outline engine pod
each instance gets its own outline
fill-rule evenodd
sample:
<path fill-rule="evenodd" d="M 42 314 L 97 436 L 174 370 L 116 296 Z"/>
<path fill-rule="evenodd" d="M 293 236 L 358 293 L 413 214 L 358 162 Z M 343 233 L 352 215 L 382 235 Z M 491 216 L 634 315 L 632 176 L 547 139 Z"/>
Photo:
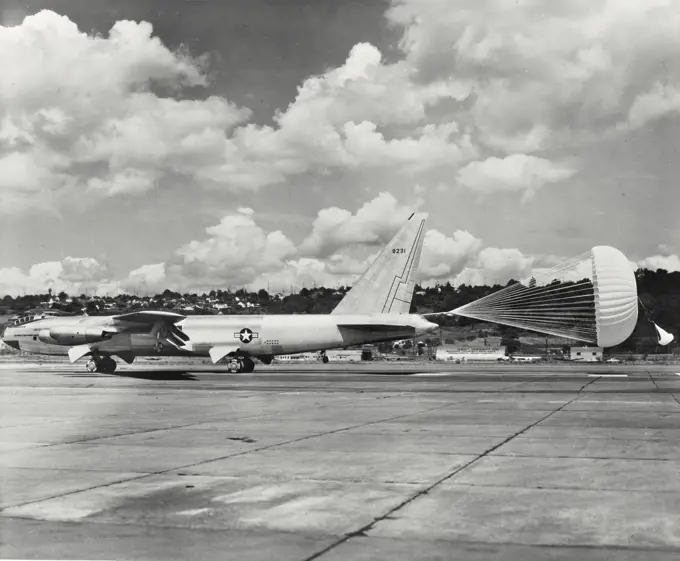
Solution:
<path fill-rule="evenodd" d="M 109 339 L 112 335 L 101 328 L 72 326 L 56 326 L 49 329 L 41 330 L 38 336 L 41 341 L 48 343 L 64 345 L 76 345 L 100 342 Z"/>

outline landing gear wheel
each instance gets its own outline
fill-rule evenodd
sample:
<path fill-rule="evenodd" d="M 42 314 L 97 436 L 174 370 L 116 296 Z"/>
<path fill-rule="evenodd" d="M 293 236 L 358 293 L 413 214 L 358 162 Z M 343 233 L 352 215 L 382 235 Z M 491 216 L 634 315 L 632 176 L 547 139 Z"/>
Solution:
<path fill-rule="evenodd" d="M 103 373 L 109 374 L 113 374 L 116 370 L 117 364 L 113 358 L 106 356 L 101 359 L 98 370 Z"/>
<path fill-rule="evenodd" d="M 117 364 L 115 360 L 109 356 L 96 356 L 89 360 L 86 364 L 86 370 L 89 372 L 96 372 L 101 373 L 112 374 L 116 371 Z"/>
<path fill-rule="evenodd" d="M 242 371 L 243 369 L 243 365 L 241 361 L 237 359 L 231 359 L 228 364 L 228 368 L 229 372 L 234 373 L 238 373 Z"/>
<path fill-rule="evenodd" d="M 250 373 L 254 371 L 255 365 L 254 361 L 252 359 L 248 358 L 244 358 L 242 361 L 243 368 L 242 371 L 246 373 Z"/>
<path fill-rule="evenodd" d="M 329 358 L 328 357 L 324 355 L 322 358 L 322 362 L 325 364 L 327 364 L 329 362 Z"/>

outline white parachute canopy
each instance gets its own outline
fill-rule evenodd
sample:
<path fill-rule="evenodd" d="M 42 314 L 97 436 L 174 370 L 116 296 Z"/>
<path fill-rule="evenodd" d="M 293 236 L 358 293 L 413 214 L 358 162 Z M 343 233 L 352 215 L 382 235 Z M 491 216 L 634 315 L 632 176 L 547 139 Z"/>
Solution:
<path fill-rule="evenodd" d="M 652 322 L 657 332 L 658 342 L 661 346 L 665 346 L 671 343 L 674 339 L 674 335 L 666 331 L 655 323 Z"/>
<path fill-rule="evenodd" d="M 534 275 L 457 309 L 453 310 L 454 314 L 590 343 L 603 347 L 610 347 L 621 343 L 629 337 L 635 328 L 638 317 L 638 298 L 634 271 L 626 256 L 612 246 L 597 246 L 588 252 L 549 269 L 534 269 Z"/>

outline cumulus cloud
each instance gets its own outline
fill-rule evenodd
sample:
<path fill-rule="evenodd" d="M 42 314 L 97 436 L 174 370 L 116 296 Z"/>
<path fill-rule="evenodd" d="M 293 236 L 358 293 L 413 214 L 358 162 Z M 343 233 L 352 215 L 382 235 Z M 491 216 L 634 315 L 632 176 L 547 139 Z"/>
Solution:
<path fill-rule="evenodd" d="M 80 294 L 86 291 L 100 291 L 107 286 L 111 279 L 111 272 L 107 266 L 92 258 L 78 258 L 69 256 L 61 261 L 53 261 L 34 264 L 27 273 L 16 267 L 0 269 L 0 294 L 18 295 L 24 293 L 47 293 L 50 288 L 55 293 L 64 291 L 70 294 Z"/>
<path fill-rule="evenodd" d="M 4 212 L 8 213 L 31 208 L 48 212 L 52 209 L 50 196 L 42 196 L 41 189 L 51 188 L 49 195 L 55 195 L 69 186 L 69 180 L 64 174 L 52 174 L 36 160 L 40 156 L 16 152 L 5 154 L 0 150 L 0 213 Z"/>
<path fill-rule="evenodd" d="M 340 126 L 351 121 L 355 122 L 370 121 L 378 126 L 420 123 L 425 121 L 427 105 L 438 100 L 443 93 L 437 86 L 417 84 L 411 80 L 412 68 L 405 63 L 383 64 L 381 51 L 369 43 L 359 43 L 352 48 L 344 64 L 323 74 L 306 79 L 299 88 L 295 99 L 286 110 L 277 116 L 278 125 L 288 130 L 309 130 L 309 119 L 321 126 Z M 449 91 L 452 96 L 457 92 Z"/>
<path fill-rule="evenodd" d="M 428 121 L 428 108 L 444 99 L 458 99 L 465 95 L 457 84 L 422 85 L 412 80 L 412 67 L 403 63 L 386 64 L 382 62 L 380 50 L 370 44 L 360 43 L 354 47 L 343 65 L 303 81 L 294 100 L 274 117 L 275 126 L 246 125 L 238 128 L 224 146 L 225 160 L 223 165 L 204 170 L 204 176 L 214 182 L 237 182 L 243 186 L 257 187 L 283 182 L 290 176 L 305 173 L 321 174 L 333 169 L 359 170 L 390 167 L 408 173 L 416 173 L 441 167 L 454 168 L 477 155 L 470 130 L 461 127 L 453 120 Z"/>
<path fill-rule="evenodd" d="M 632 128 L 638 128 L 642 126 L 647 122 L 671 113 L 680 114 L 680 84 L 675 86 L 656 83 L 651 89 L 637 96 L 634 101 L 628 113 L 628 118 L 625 124 Z"/>
<path fill-rule="evenodd" d="M 267 288 L 274 292 L 282 292 L 299 291 L 302 287 L 310 288 L 317 286 L 322 286 L 333 288 L 337 286 L 350 285 L 359 274 L 340 269 L 335 269 L 329 260 L 306 257 L 301 257 L 286 262 L 282 269 L 278 270 L 275 274 L 267 273 L 262 274 L 253 280 L 249 287 L 253 289 Z M 364 263 L 361 273 L 365 267 Z"/>
<path fill-rule="evenodd" d="M 652 270 L 663 269 L 669 272 L 680 272 L 680 256 L 673 254 L 664 254 L 662 255 L 656 255 L 643 259 L 637 263 L 638 267 Z"/>
<path fill-rule="evenodd" d="M 219 224 L 208 227 L 204 238 L 192 241 L 175 250 L 167 262 L 147 265 L 130 272 L 122 284 L 126 289 L 144 292 L 155 292 L 166 288 L 197 291 L 230 286 L 256 288 L 268 287 L 272 290 L 287 291 L 294 287 L 319 285 L 334 286 L 351 282 L 376 256 L 374 245 L 390 239 L 412 211 L 403 206 L 391 195 L 383 193 L 364 205 L 355 213 L 340 208 L 329 208 L 321 210 L 311 232 L 298 249 L 282 231 L 267 231 L 258 224 L 255 211 L 250 208 L 239 208 L 233 213 L 222 217 Z"/>
<path fill-rule="evenodd" d="M 252 111 L 218 96 L 190 100 L 180 96 L 183 88 L 208 85 L 208 59 L 168 49 L 145 22 L 118 21 L 104 37 L 86 34 L 67 18 L 45 10 L 12 27 L 0 27 L 0 191 L 6 213 L 27 208 L 47 209 L 76 198 L 88 201 L 114 196 L 130 196 L 159 188 L 178 176 L 188 187 L 250 189 L 283 183 L 300 174 L 323 175 L 334 170 L 390 169 L 409 176 L 442 169 L 461 172 L 460 182 L 483 193 L 498 190 L 515 191 L 526 197 L 545 185 L 571 177 L 576 166 L 528 154 L 641 126 L 680 109 L 680 66 L 667 62 L 675 59 L 680 35 L 680 12 L 667 0 L 613 2 L 572 0 L 548 5 L 500 0 L 392 0 L 386 19 L 402 29 L 402 60 L 387 62 L 376 47 L 364 42 L 354 46 L 341 66 L 303 80 L 292 103 L 274 116 L 272 127 L 247 123 Z M 492 150 L 508 155 L 488 158 Z"/>
<path fill-rule="evenodd" d="M 547 184 L 561 182 L 573 176 L 577 170 L 567 165 L 555 163 L 540 157 L 522 154 L 516 154 L 503 158 L 492 157 L 482 161 L 471 162 L 458 171 L 458 180 L 462 185 L 481 195 L 486 195 L 497 192 L 522 192 L 524 200 L 532 197 L 536 192 Z"/>
<path fill-rule="evenodd" d="M 47 207 L 85 190 L 89 196 L 132 195 L 157 187 L 162 177 L 170 171 L 192 175 L 208 160 L 222 157 L 211 144 L 212 140 L 250 116 L 250 111 L 215 96 L 199 101 L 160 97 L 151 91 L 155 85 L 171 91 L 187 86 L 205 86 L 207 82 L 204 70 L 205 61 L 180 52 L 172 52 L 153 36 L 151 24 L 122 21 L 115 23 L 107 37 L 87 35 L 66 17 L 49 10 L 25 18 L 21 24 L 13 27 L 0 26 L 0 146 L 0 195 L 3 199 L 2 210 L 8 212 L 40 206 Z"/>
<path fill-rule="evenodd" d="M 177 249 L 173 261 L 168 264 L 168 276 L 182 278 L 186 284 L 197 289 L 219 286 L 224 284 L 247 285 L 260 275 L 266 273 L 274 273 L 282 269 L 287 259 L 296 254 L 296 248 L 290 239 L 280 231 L 267 232 L 257 224 L 251 214 L 240 212 L 223 217 L 218 225 L 206 228 L 207 237 L 202 240 L 195 240 Z"/>
<path fill-rule="evenodd" d="M 596 0 L 590 3 L 577 0 L 555 3 L 460 0 L 393 0 L 387 15 L 391 23 L 405 27 L 400 46 L 422 83 L 455 82 L 468 86 L 474 99 L 469 114 L 487 144 L 511 153 L 536 150 L 602 135 L 629 119 L 638 127 L 649 119 L 677 109 L 677 90 L 680 83 L 680 67 L 667 61 L 675 60 L 680 36 L 680 12 L 674 2 L 659 0 L 645 2 Z M 667 84 L 661 89 L 656 83 Z"/>
<path fill-rule="evenodd" d="M 347 243 L 324 257 L 303 256 L 283 233 L 278 231 L 268 232 L 257 224 L 255 213 L 237 212 L 222 218 L 219 224 L 206 229 L 206 236 L 178 248 L 167 262 L 148 264 L 131 271 L 124 279 L 113 279 L 109 268 L 92 258 L 72 258 L 33 265 L 28 272 L 15 268 L 0 269 L 0 294 L 45 293 L 50 287 L 55 293 L 63 290 L 71 294 L 79 294 L 85 291 L 102 294 L 119 289 L 148 294 L 161 292 L 166 289 L 202 292 L 217 288 L 267 288 L 273 292 L 286 292 L 304 287 L 351 285 L 377 255 L 366 237 L 363 244 Z M 553 255 L 529 256 L 514 248 L 483 247 L 483 241 L 466 231 L 456 231 L 450 236 L 432 228 L 426 232 L 420 266 L 415 279 L 421 284 L 430 285 L 436 282 L 451 282 L 455 285 L 493 285 L 545 274 L 566 260 Z M 656 270 L 680 271 L 680 259 L 676 254 L 667 253 L 653 256 L 631 265 Z M 568 270 L 561 270 L 555 278 L 575 281 L 591 277 L 591 264 L 586 259 Z"/>
<path fill-rule="evenodd" d="M 469 133 L 453 121 L 427 123 L 427 107 L 442 99 L 456 99 L 462 95 L 456 84 L 421 85 L 411 79 L 412 69 L 408 64 L 385 64 L 374 45 L 356 44 L 343 65 L 303 81 L 290 105 L 274 117 L 275 126 L 246 124 L 252 112 L 215 95 L 202 99 L 182 99 L 177 95 L 183 88 L 207 86 L 207 59 L 168 49 L 154 34 L 150 23 L 125 21 L 115 23 L 106 37 L 85 34 L 68 18 L 47 10 L 25 18 L 21 25 L 0 28 L 0 168 L 5 172 L 0 183 L 5 212 L 35 207 L 36 201 L 47 207 L 86 193 L 88 201 L 113 196 L 130 196 L 160 188 L 168 177 L 180 176 L 190 184 L 211 188 L 253 189 L 282 182 L 301 173 L 325 174 L 330 169 L 398 168 L 410 174 L 440 166 L 454 166 L 477 155 Z"/>
<path fill-rule="evenodd" d="M 517 280 L 525 278 L 531 273 L 533 258 L 525 256 L 522 252 L 517 249 L 488 247 L 482 250 L 471 265 L 462 270 L 454 279 L 454 284 L 481 285 L 506 284 L 511 279 Z"/>
<path fill-rule="evenodd" d="M 148 264 L 133 270 L 129 272 L 127 278 L 123 280 L 122 287 L 125 290 L 132 291 L 146 294 L 159 293 L 168 288 L 165 263 L 157 263 L 155 264 Z"/>
<path fill-rule="evenodd" d="M 200 291 L 221 287 L 269 288 L 274 291 L 287 291 L 304 287 L 349 285 L 373 262 L 381 246 L 393 236 L 411 212 L 391 195 L 384 192 L 355 211 L 331 207 L 320 211 L 310 233 L 297 248 L 289 238 L 279 231 L 268 232 L 257 223 L 257 214 L 250 209 L 241 209 L 222 218 L 219 224 L 206 229 L 206 237 L 189 243 L 179 248 L 168 262 L 145 266 L 130 273 L 124 285 L 140 291 L 156 291 L 165 289 Z M 518 250 L 489 248 L 483 249 L 482 241 L 469 232 L 460 230 L 448 235 L 431 228 L 425 235 L 417 281 L 426 284 L 449 281 L 476 282 L 516 275 L 531 265 L 531 259 L 524 257 Z"/>
<path fill-rule="evenodd" d="M 416 200 L 412 206 L 401 205 L 394 196 L 386 192 L 382 192 L 374 199 L 366 203 L 355 213 L 336 207 L 325 208 L 318 212 L 317 216 L 312 225 L 312 232 L 303 240 L 300 249 L 304 255 L 326 257 L 341 247 L 361 243 L 367 244 L 386 243 L 404 223 L 407 218 L 422 205 L 422 199 Z"/>
<path fill-rule="evenodd" d="M 474 260 L 482 247 L 482 241 L 466 231 L 455 231 L 452 236 L 447 236 L 437 230 L 433 229 L 427 232 L 424 241 L 419 270 L 419 277 L 426 282 L 442 280 L 452 280 L 469 262 Z"/>

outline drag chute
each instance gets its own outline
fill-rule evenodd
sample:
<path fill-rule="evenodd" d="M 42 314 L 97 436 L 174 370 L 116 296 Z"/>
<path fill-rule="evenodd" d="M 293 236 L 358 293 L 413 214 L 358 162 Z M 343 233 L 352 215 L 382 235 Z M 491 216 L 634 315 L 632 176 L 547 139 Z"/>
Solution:
<path fill-rule="evenodd" d="M 652 322 L 657 333 L 658 343 L 659 345 L 664 346 L 669 345 L 674 339 L 674 335 L 666 331 L 655 323 Z"/>
<path fill-rule="evenodd" d="M 451 312 L 458 315 L 585 342 L 604 347 L 610 347 L 620 344 L 630 336 L 636 325 L 638 317 L 638 300 L 635 275 L 632 267 L 625 255 L 613 247 L 597 246 L 590 251 L 549 269 L 535 269 L 533 276 L 520 282 L 516 282 L 496 292 L 456 309 Z"/>

